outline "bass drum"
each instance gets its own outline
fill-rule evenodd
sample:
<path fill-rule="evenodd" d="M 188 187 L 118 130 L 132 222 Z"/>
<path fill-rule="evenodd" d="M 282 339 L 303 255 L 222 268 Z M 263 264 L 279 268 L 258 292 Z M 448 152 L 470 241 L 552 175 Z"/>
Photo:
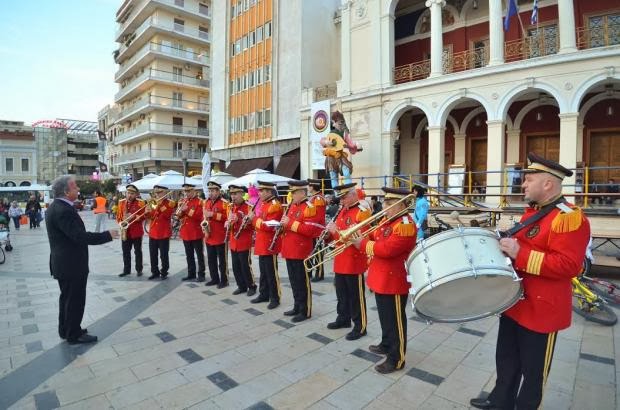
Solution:
<path fill-rule="evenodd" d="M 499 239 L 493 232 L 478 228 L 459 228 L 440 233 L 418 243 L 406 261 L 407 279 L 411 284 L 412 304 L 417 314 L 427 320 L 437 322 L 465 322 L 484 318 L 504 311 L 516 303 L 522 296 L 522 287 L 509 258 L 500 250 Z"/>

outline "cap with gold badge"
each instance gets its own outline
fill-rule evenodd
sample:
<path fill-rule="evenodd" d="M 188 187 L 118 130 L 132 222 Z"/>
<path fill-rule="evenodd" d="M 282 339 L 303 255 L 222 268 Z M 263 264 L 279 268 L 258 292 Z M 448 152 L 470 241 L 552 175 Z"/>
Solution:
<path fill-rule="evenodd" d="M 545 158 L 532 152 L 528 153 L 529 166 L 522 171 L 525 173 L 539 173 L 543 172 L 548 173 L 560 179 L 564 179 L 565 177 L 569 177 L 573 175 L 573 172 L 556 162 Z"/>

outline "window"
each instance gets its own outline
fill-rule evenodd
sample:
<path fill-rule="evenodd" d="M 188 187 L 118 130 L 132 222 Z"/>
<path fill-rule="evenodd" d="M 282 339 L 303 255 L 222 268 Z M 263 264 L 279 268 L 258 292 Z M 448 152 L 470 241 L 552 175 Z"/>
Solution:
<path fill-rule="evenodd" d="M 180 7 L 184 7 L 184 0 L 174 0 L 175 5 Z"/>
<path fill-rule="evenodd" d="M 590 35 L 589 43 L 589 47 L 599 47 L 620 44 L 620 14 L 614 13 L 607 15 L 590 17 L 588 23 Z"/>
<path fill-rule="evenodd" d="M 210 15 L 209 10 L 209 6 L 205 4 L 201 3 L 199 3 L 199 13 L 204 15 L 209 16 Z"/>
<path fill-rule="evenodd" d="M 197 147 L 199 152 L 205 154 L 203 153 L 207 151 L 207 144 L 197 144 Z"/>
<path fill-rule="evenodd" d="M 246 35 L 242 37 L 241 45 L 243 50 L 246 50 L 248 47 L 248 36 Z"/>
<path fill-rule="evenodd" d="M 182 142 L 174 142 L 172 143 L 173 149 L 173 157 L 177 158 L 181 158 L 183 156 L 182 154 L 183 146 Z"/>
<path fill-rule="evenodd" d="M 247 11 L 249 8 L 249 0 L 244 0 L 244 11 Z"/>
<path fill-rule="evenodd" d="M 248 128 L 249 130 L 253 130 L 255 127 L 255 121 L 256 113 L 253 112 L 248 115 Z"/>
<path fill-rule="evenodd" d="M 252 47 L 256 42 L 256 33 L 255 31 L 251 31 L 253 32 L 249 33 L 248 38 L 249 47 Z"/>
<path fill-rule="evenodd" d="M 205 27 L 201 26 L 199 26 L 199 37 L 206 40 L 209 40 L 209 29 Z"/>
<path fill-rule="evenodd" d="M 172 117 L 173 128 L 173 132 L 176 133 L 183 133 L 183 118 L 179 117 Z"/>
<path fill-rule="evenodd" d="M 256 111 L 256 116 L 257 128 L 259 128 L 263 126 L 263 113 L 262 111 L 258 111 L 257 113 Z"/>
<path fill-rule="evenodd" d="M 264 112 L 264 125 L 266 126 L 270 126 L 271 124 L 271 113 L 270 109 L 266 109 Z"/>
<path fill-rule="evenodd" d="M 259 68 L 257 71 L 257 78 L 256 82 L 257 84 L 261 84 L 262 82 L 262 68 Z"/>
<path fill-rule="evenodd" d="M 236 14 L 235 15 L 236 11 L 236 7 L 237 6 L 233 5 L 231 7 L 231 18 L 235 18 Z"/>
<path fill-rule="evenodd" d="M 247 131 L 248 127 L 248 117 L 247 115 L 243 115 L 242 118 L 242 129 L 243 131 Z"/>
<path fill-rule="evenodd" d="M 261 42 L 263 39 L 263 27 L 261 26 L 256 28 L 256 43 Z"/>
<path fill-rule="evenodd" d="M 182 81 L 183 73 L 183 69 L 180 67 L 174 67 L 173 65 L 173 81 L 183 82 Z"/>
<path fill-rule="evenodd" d="M 237 40 L 235 43 L 235 55 L 239 54 L 241 51 L 241 40 Z"/>
<path fill-rule="evenodd" d="M 229 131 L 230 133 L 234 133 L 235 132 L 234 123 L 234 119 L 230 119 L 229 124 Z"/>
<path fill-rule="evenodd" d="M 197 134 L 199 135 L 208 136 L 208 125 L 206 120 L 197 120 Z"/>
<path fill-rule="evenodd" d="M 24 172 L 29 172 L 29 159 L 27 158 L 22 158 L 21 161 L 21 171 Z"/>
<path fill-rule="evenodd" d="M 271 32 L 272 26 L 271 22 L 266 22 L 264 26 L 264 33 L 265 39 L 271 37 L 272 31 Z"/>
<path fill-rule="evenodd" d="M 183 20 L 176 18 L 174 20 L 174 27 L 173 25 L 174 30 L 180 32 L 184 32 L 184 20 Z"/>
<path fill-rule="evenodd" d="M 235 55 L 235 43 L 231 43 L 230 46 L 230 51 L 231 57 L 234 57 Z"/>
<path fill-rule="evenodd" d="M 264 75 L 264 81 L 266 82 L 271 81 L 271 65 L 269 64 L 264 67 L 265 70 Z"/>
<path fill-rule="evenodd" d="M 182 93 L 178 92 L 173 92 L 172 95 L 172 106 L 175 107 L 182 107 L 182 103 L 183 97 Z"/>
<path fill-rule="evenodd" d="M 234 87 L 235 82 L 232 80 L 231 79 L 229 87 L 230 89 L 230 95 L 234 95 L 235 92 Z"/>
<path fill-rule="evenodd" d="M 249 73 L 248 72 L 249 88 L 254 87 L 255 83 L 255 72 L 253 71 Z"/>
<path fill-rule="evenodd" d="M 247 88 L 247 82 L 248 84 L 247 78 L 247 74 L 244 74 L 243 77 L 243 88 L 241 89 L 246 90 Z"/>
<path fill-rule="evenodd" d="M 528 30 L 529 50 L 529 58 L 544 56 L 557 53 L 558 43 L 557 25 L 551 24 L 552 25 L 543 26 L 539 28 L 532 28 Z"/>
<path fill-rule="evenodd" d="M 236 88 L 237 92 L 240 92 L 241 90 L 241 80 L 239 76 L 236 80 Z"/>
<path fill-rule="evenodd" d="M 13 158 L 5 158 L 5 171 L 8 172 L 13 172 L 14 170 Z"/>
<path fill-rule="evenodd" d="M 242 14 L 243 11 L 242 6 L 242 1 L 240 0 L 237 3 L 236 8 L 237 16 Z"/>

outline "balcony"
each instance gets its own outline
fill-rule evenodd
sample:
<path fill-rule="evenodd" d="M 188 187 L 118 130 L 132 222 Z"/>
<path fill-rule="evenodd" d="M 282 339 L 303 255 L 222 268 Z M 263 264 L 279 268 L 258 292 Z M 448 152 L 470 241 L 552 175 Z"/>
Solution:
<path fill-rule="evenodd" d="M 210 61 L 209 56 L 201 54 L 195 53 L 191 50 L 187 49 L 184 50 L 167 45 L 152 42 L 145 45 L 130 58 L 124 61 L 120 65 L 119 69 L 115 75 L 115 81 L 122 81 L 136 64 L 146 65 L 153 61 L 156 57 L 162 57 L 185 62 L 196 63 L 202 65 L 209 65 Z"/>
<path fill-rule="evenodd" d="M 185 40 L 194 41 L 201 43 L 210 42 L 210 33 L 178 24 L 152 16 L 144 21 L 126 40 L 116 40 L 123 43 L 119 48 L 119 53 L 116 61 L 121 61 L 128 55 L 133 53 L 149 39 L 154 35 L 156 31 L 163 31 L 172 36 L 178 38 Z"/>
<path fill-rule="evenodd" d="M 149 112 L 153 110 L 168 110 L 178 112 L 183 112 L 191 114 L 196 114 L 205 115 L 209 113 L 209 104 L 197 101 L 181 100 L 166 97 L 150 95 L 141 98 L 133 104 L 130 105 L 121 110 L 119 115 L 118 122 L 122 122 L 135 116 Z"/>
<path fill-rule="evenodd" d="M 125 132 L 119 133 L 115 139 L 116 144 L 126 143 L 130 141 L 137 140 L 150 135 L 166 135 L 180 137 L 184 137 L 205 138 L 209 136 L 209 129 L 205 128 L 190 126 L 167 124 L 161 123 L 147 122 Z"/>
<path fill-rule="evenodd" d="M 188 2 L 181 0 L 143 0 L 134 2 L 137 3 L 129 13 L 125 13 L 126 20 L 120 24 L 116 32 L 116 41 L 120 42 L 123 36 L 131 32 L 133 27 L 136 27 L 139 21 L 152 15 L 157 8 L 170 11 L 177 15 L 191 19 L 202 18 L 211 19 L 211 10 L 202 7 L 197 3 Z"/>
<path fill-rule="evenodd" d="M 180 74 L 148 68 L 137 77 L 125 84 L 119 92 L 115 94 L 115 102 L 119 102 L 124 99 L 138 95 L 143 92 L 156 82 L 164 83 L 168 83 L 169 85 L 190 87 L 202 91 L 210 87 L 210 81 L 207 79 L 202 79 L 202 75 L 194 76 L 187 76 Z"/>
<path fill-rule="evenodd" d="M 147 149 L 131 153 L 121 154 L 116 158 L 115 165 L 125 165 L 131 163 L 151 160 L 174 161 L 181 161 L 185 158 L 189 161 L 201 161 L 204 155 L 204 151 L 196 150 L 175 150 L 153 149 Z"/>

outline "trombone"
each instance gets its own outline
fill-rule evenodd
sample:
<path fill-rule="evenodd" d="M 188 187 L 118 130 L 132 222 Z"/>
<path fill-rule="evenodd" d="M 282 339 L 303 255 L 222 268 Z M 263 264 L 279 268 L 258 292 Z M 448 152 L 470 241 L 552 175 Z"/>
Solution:
<path fill-rule="evenodd" d="M 170 195 L 173 191 L 169 191 L 167 194 L 160 198 L 155 199 L 151 197 L 148 201 L 145 201 L 144 205 L 139 208 L 134 212 L 128 216 L 123 219 L 119 224 L 122 240 L 126 240 L 127 229 L 128 229 L 130 225 L 137 221 L 137 218 L 133 219 L 132 218 L 141 212 L 143 212 L 148 206 L 154 210 L 156 209 L 160 201 L 164 199 Z"/>
<path fill-rule="evenodd" d="M 399 204 L 403 203 L 407 204 L 411 199 L 415 198 L 415 194 L 411 193 L 393 204 L 365 220 L 345 230 L 339 231 L 340 238 L 328 246 L 332 248 L 325 252 L 322 260 L 314 265 L 313 262 L 324 249 L 320 249 L 304 259 L 304 265 L 307 270 L 311 270 L 331 259 L 343 253 L 346 248 L 351 245 L 351 240 L 359 237 L 364 238 L 370 236 L 373 232 L 382 227 L 386 224 L 390 223 L 408 213 L 409 213 L 409 207 L 408 205 L 402 210 L 390 218 L 383 219 L 387 216 L 387 211 Z M 360 231 L 370 226 L 370 228 L 363 232 Z M 378 220 L 380 222 L 375 224 Z"/>

